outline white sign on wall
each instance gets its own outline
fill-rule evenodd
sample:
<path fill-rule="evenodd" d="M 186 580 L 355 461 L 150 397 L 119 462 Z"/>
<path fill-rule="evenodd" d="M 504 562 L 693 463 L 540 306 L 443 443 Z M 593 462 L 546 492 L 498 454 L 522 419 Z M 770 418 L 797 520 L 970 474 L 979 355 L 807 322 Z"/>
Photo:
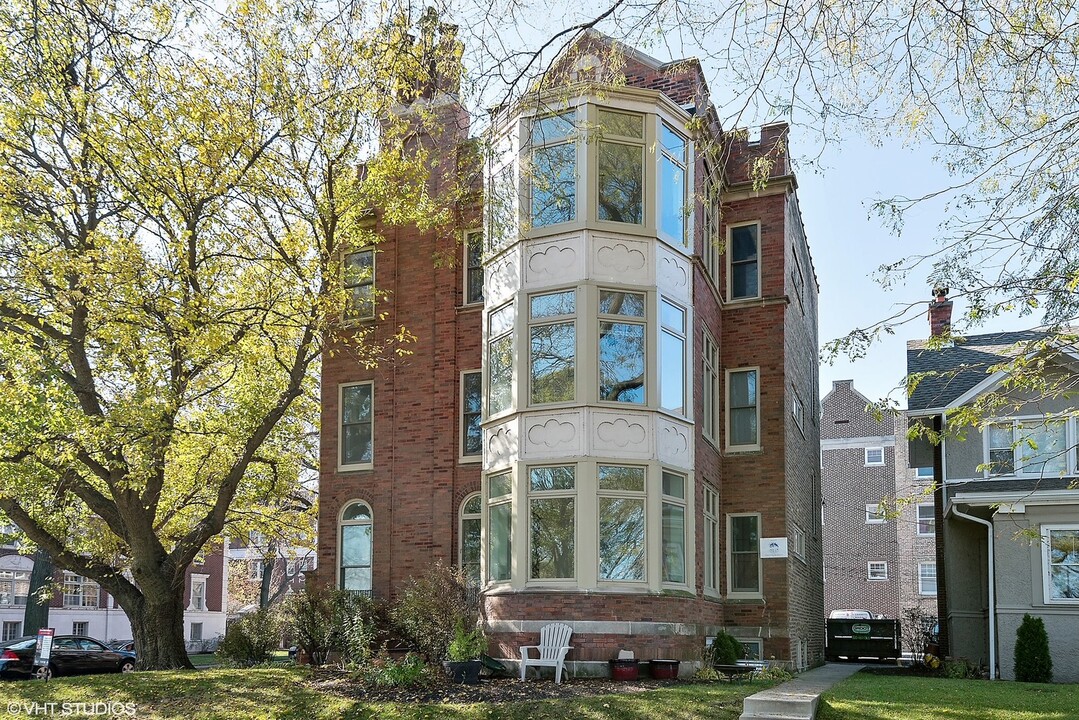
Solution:
<path fill-rule="evenodd" d="M 786 537 L 779 537 L 775 538 L 760 538 L 760 558 L 784 558 L 788 557 L 788 542 Z"/>

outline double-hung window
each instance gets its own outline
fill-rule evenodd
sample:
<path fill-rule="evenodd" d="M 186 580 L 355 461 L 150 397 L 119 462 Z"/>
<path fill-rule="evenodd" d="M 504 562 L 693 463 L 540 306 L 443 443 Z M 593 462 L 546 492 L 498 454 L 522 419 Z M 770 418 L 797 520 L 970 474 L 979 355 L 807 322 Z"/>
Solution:
<path fill-rule="evenodd" d="M 761 571 L 759 545 L 760 535 L 760 514 L 728 514 L 728 595 L 757 596 L 761 594 Z"/>
<path fill-rule="evenodd" d="M 462 457 L 475 458 L 482 455 L 482 373 L 478 371 L 467 371 L 462 373 L 461 405 L 462 409 L 461 425 L 462 429 L 461 450 Z"/>
<path fill-rule="evenodd" d="M 704 436 L 715 443 L 716 439 L 716 430 L 718 426 L 719 392 L 719 377 L 718 346 L 706 329 L 703 334 L 703 345 L 702 360 L 703 364 L 702 379 L 702 391 L 703 407 L 702 430 Z"/>
<path fill-rule="evenodd" d="M 880 504 L 865 504 L 865 524 L 881 524 L 886 522 L 885 511 L 882 509 Z"/>
<path fill-rule="evenodd" d="M 532 123 L 530 138 L 531 150 L 531 172 L 530 176 L 531 194 L 530 220 L 533 227 L 538 227 L 573 221 L 576 217 L 577 173 L 577 159 L 575 109 L 564 113 L 535 119 Z"/>
<path fill-rule="evenodd" d="M 931 536 L 935 535 L 935 517 L 933 504 L 917 504 L 917 534 L 920 536 Z"/>
<path fill-rule="evenodd" d="M 728 233 L 727 253 L 729 258 L 729 287 L 728 294 L 730 301 L 760 297 L 759 236 L 759 222 L 729 226 Z"/>
<path fill-rule="evenodd" d="M 646 471 L 644 467 L 599 465 L 597 478 L 599 525 L 599 580 L 604 581 L 640 582 L 645 580 L 646 536 Z"/>
<path fill-rule="evenodd" d="M 346 310 L 344 315 L 346 320 L 374 319 L 374 280 L 375 268 L 374 249 L 368 248 L 363 250 L 345 255 L 343 266 L 343 284 L 347 294 Z"/>
<path fill-rule="evenodd" d="M 1018 475 L 1061 476 L 1069 470 L 1070 460 L 1075 451 L 1068 448 L 1066 419 L 1051 419 L 1014 420 L 990 424 L 987 435 L 986 462 L 989 475 Z"/>
<path fill-rule="evenodd" d="M 664 583 L 686 584 L 686 575 L 686 477 L 672 472 L 662 471 L 662 579 Z"/>
<path fill-rule="evenodd" d="M 488 537 L 487 574 L 490 581 L 507 581 L 511 579 L 512 561 L 512 473 L 508 471 L 489 476 L 487 483 L 488 511 Z"/>
<path fill-rule="evenodd" d="M 727 406 L 728 412 L 727 443 L 728 449 L 741 450 L 757 449 L 760 445 L 759 434 L 758 389 L 758 369 L 727 370 Z"/>
<path fill-rule="evenodd" d="M 598 109 L 598 125 L 600 138 L 597 144 L 598 148 L 597 196 L 598 200 L 597 217 L 601 221 L 641 225 L 644 221 L 644 120 L 643 115 Z"/>
<path fill-rule="evenodd" d="M 531 296 L 529 306 L 529 366 L 530 404 L 538 404 L 573 401 L 575 396 L 576 327 L 574 317 L 576 310 L 576 290 L 566 290 Z"/>
<path fill-rule="evenodd" d="M 491 312 L 488 317 L 488 416 L 493 417 L 511 408 L 512 401 L 512 388 L 514 359 L 513 342 L 514 306 L 511 302 Z"/>
<path fill-rule="evenodd" d="M 529 469 L 529 580 L 548 580 L 571 579 L 575 578 L 576 494 L 575 465 L 535 467 Z"/>
<path fill-rule="evenodd" d="M 688 142 L 665 122 L 660 122 L 659 133 L 659 228 L 662 233 L 670 237 L 678 244 L 684 247 L 687 243 L 687 215 L 686 211 Z"/>
<path fill-rule="evenodd" d="M 30 571 L 16 570 L 1 570 L 0 575 L 0 606 L 25 606 L 29 592 L 30 576 Z"/>
<path fill-rule="evenodd" d="M 1079 525 L 1066 525 L 1042 526 L 1042 544 L 1044 548 L 1045 570 L 1044 598 L 1046 602 L 1079 603 Z"/>
<path fill-rule="evenodd" d="M 864 450 L 864 466 L 881 466 L 885 464 L 884 453 L 884 447 L 866 447 Z"/>
<path fill-rule="evenodd" d="M 362 501 L 356 501 L 348 504 L 341 514 L 339 546 L 340 558 L 339 577 L 340 589 L 368 594 L 372 591 L 373 517 L 370 507 Z"/>
<path fill-rule="evenodd" d="M 96 583 L 76 574 L 65 572 L 64 576 L 63 599 L 64 607 L 98 607 L 99 601 L 99 589 Z"/>
<path fill-rule="evenodd" d="M 869 561 L 867 564 L 867 579 L 873 581 L 882 581 L 888 579 L 888 569 L 887 562 L 883 561 Z"/>
<path fill-rule="evenodd" d="M 703 490 L 704 504 L 703 512 L 704 524 L 704 590 L 718 594 L 720 590 L 719 582 L 720 556 L 719 496 L 717 491 L 706 484 Z"/>
<path fill-rule="evenodd" d="M 600 290 L 599 315 L 599 400 L 640 404 L 646 403 L 646 353 L 645 294 L 612 290 Z"/>
<path fill-rule="evenodd" d="M 373 462 L 373 383 L 368 382 L 341 386 L 340 390 L 341 406 L 340 463 L 341 467 L 370 466 Z"/>
<path fill-rule="evenodd" d="M 207 582 L 206 578 L 200 578 L 192 577 L 191 582 L 191 597 L 190 601 L 192 610 L 198 611 L 202 611 L 206 610 L 206 592 Z"/>
<path fill-rule="evenodd" d="M 924 562 L 918 564 L 919 595 L 932 596 L 937 595 L 937 582 L 936 561 Z"/>
<path fill-rule="evenodd" d="M 660 407 L 680 415 L 687 416 L 685 372 L 686 362 L 686 310 L 665 299 L 660 300 L 660 322 L 661 326 L 660 341 Z"/>
<path fill-rule="evenodd" d="M 465 233 L 464 243 L 465 261 L 465 304 L 482 303 L 484 299 L 483 292 L 484 279 L 483 256 L 483 232 L 478 230 Z"/>

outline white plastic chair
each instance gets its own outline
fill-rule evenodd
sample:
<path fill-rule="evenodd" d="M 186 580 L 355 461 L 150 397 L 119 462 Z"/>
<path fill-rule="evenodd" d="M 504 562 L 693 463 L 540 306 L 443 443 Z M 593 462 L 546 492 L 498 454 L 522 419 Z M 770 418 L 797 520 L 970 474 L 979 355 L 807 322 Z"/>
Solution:
<path fill-rule="evenodd" d="M 539 644 L 534 646 L 521 646 L 520 680 L 525 680 L 527 666 L 549 666 L 555 668 L 555 684 L 560 684 L 563 670 L 565 657 L 572 648 L 568 643 L 573 632 L 570 626 L 560 623 L 552 623 L 541 628 Z M 537 650 L 539 658 L 530 658 L 528 652 L 531 648 Z"/>

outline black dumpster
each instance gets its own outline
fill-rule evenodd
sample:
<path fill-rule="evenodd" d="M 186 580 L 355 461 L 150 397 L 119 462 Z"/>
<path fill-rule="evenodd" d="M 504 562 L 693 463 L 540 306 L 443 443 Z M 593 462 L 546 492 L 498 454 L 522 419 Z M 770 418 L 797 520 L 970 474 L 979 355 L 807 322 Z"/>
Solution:
<path fill-rule="evenodd" d="M 867 659 L 887 660 L 899 658 L 902 653 L 900 621 L 896 620 L 880 619 L 827 619 L 826 624 L 826 659 L 833 660 L 844 658 L 848 660 Z"/>

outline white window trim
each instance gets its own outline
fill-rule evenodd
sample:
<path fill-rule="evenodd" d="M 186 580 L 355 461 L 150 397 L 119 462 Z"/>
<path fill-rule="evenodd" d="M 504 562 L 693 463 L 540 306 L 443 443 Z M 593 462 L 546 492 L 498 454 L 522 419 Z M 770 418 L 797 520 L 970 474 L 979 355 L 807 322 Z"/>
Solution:
<path fill-rule="evenodd" d="M 371 268 L 372 308 L 371 315 L 348 317 L 348 305 L 351 301 L 351 295 L 346 300 L 346 306 L 342 309 L 341 322 L 344 326 L 373 322 L 378 316 L 375 306 L 376 302 L 375 291 L 377 252 L 373 244 L 342 253 L 341 258 L 341 282 L 340 287 L 347 292 L 348 288 L 344 281 L 344 268 L 345 258 L 349 255 L 357 254 L 370 251 L 372 255 Z"/>
<path fill-rule="evenodd" d="M 660 410 L 673 416 L 692 420 L 692 407 L 694 396 L 692 385 L 692 334 L 693 324 L 692 309 L 684 303 L 666 295 L 658 295 L 657 324 L 660 339 L 657 348 L 658 371 L 657 376 L 657 395 L 659 396 Z M 665 332 L 682 341 L 683 353 L 681 369 L 682 373 L 682 412 L 679 413 L 672 409 L 662 407 L 662 381 L 664 372 L 662 352 L 663 343 L 662 337 Z M 662 319 L 662 306 L 665 302 L 683 313 L 683 328 L 679 330 L 666 326 Z"/>
<path fill-rule="evenodd" d="M 662 116 L 658 116 L 656 120 L 655 139 L 654 202 L 656 209 L 655 225 L 657 236 L 673 247 L 685 252 L 693 252 L 695 205 L 696 198 L 692 190 L 695 186 L 695 147 L 690 135 L 683 127 L 681 123 L 668 121 Z M 683 202 L 682 206 L 685 237 L 680 240 L 666 233 L 661 227 L 660 219 L 662 194 L 663 190 L 661 176 L 662 161 L 664 156 L 670 156 L 674 163 L 683 170 L 684 176 Z M 665 123 L 685 144 L 685 161 L 679 161 L 669 154 L 661 145 L 662 127 Z M 646 115 L 646 123 L 651 119 Z"/>
<path fill-rule="evenodd" d="M 928 592 L 923 590 L 923 584 L 922 567 L 931 565 L 934 566 L 934 583 L 939 582 L 936 573 L 936 561 L 927 561 L 918 563 L 918 591 L 920 596 L 929 597 L 936 597 L 939 591 Z"/>
<path fill-rule="evenodd" d="M 806 564 L 806 532 L 799 526 L 793 523 L 793 530 L 791 540 L 791 548 L 792 554 L 804 564 Z"/>
<path fill-rule="evenodd" d="M 761 223 L 758 219 L 753 221 L 738 222 L 727 225 L 725 250 L 726 262 L 726 299 L 728 303 L 738 303 L 758 300 L 762 299 L 762 280 Z M 734 228 L 757 226 L 757 294 L 752 296 L 734 298 L 733 294 L 733 247 L 732 238 Z"/>
<path fill-rule="evenodd" d="M 1014 477 L 1018 478 L 1035 479 L 1042 477 L 1058 477 L 1055 473 L 1043 474 L 1037 471 L 1024 472 L 1020 455 L 1015 451 L 1024 445 L 1015 445 L 1015 429 L 1020 423 L 1054 422 L 1064 422 L 1066 453 L 1065 476 L 1079 474 L 1079 452 L 1076 447 L 1079 442 L 1079 419 L 1063 415 L 1044 415 L 1022 415 L 992 418 L 981 427 L 982 439 L 982 455 L 983 467 L 982 474 L 985 479 Z M 1013 471 L 1009 474 L 1002 473 L 994 474 L 990 472 L 990 425 L 1012 423 L 1012 433 Z"/>
<path fill-rule="evenodd" d="M 546 463 L 526 466 L 523 480 L 526 493 L 525 522 L 523 532 L 525 536 L 525 557 L 526 566 L 524 576 L 528 586 L 576 586 L 581 573 L 580 571 L 581 549 L 579 540 L 581 536 L 580 525 L 579 473 L 580 469 L 577 463 Z M 532 522 L 532 501 L 544 499 L 572 499 L 574 506 L 573 548 L 574 564 L 573 573 L 570 577 L 550 578 L 533 578 L 531 574 Z M 573 468 L 574 485 L 572 490 L 561 489 L 532 491 L 531 487 L 530 476 L 532 470 L 553 467 L 569 467 Z"/>
<path fill-rule="evenodd" d="M 527 158 L 528 172 L 522 172 L 525 191 L 521 197 L 519 221 L 521 228 L 527 228 L 527 234 L 552 234 L 552 228 L 563 229 L 582 222 L 582 204 L 587 211 L 587 199 L 590 194 L 582 178 L 588 178 L 588 147 L 597 143 L 583 142 L 582 124 L 580 108 L 585 107 L 587 112 L 589 105 L 572 105 L 559 111 L 538 113 L 527 118 L 522 129 L 520 159 Z M 574 217 L 565 221 L 536 226 L 532 224 L 533 190 L 533 154 L 535 150 L 555 146 L 570 143 L 575 149 L 575 162 Z M 533 145 L 531 141 L 533 125 L 539 120 L 571 114 L 575 132 L 566 140 L 558 139 Z"/>
<path fill-rule="evenodd" d="M 886 465 L 885 450 L 883 446 L 864 447 L 864 463 L 865 467 L 882 466 Z M 880 462 L 875 462 L 870 460 L 870 451 L 880 451 Z"/>
<path fill-rule="evenodd" d="M 647 409 L 651 400 L 655 398 L 658 404 L 659 389 L 651 387 L 658 382 L 658 374 L 654 382 L 650 374 L 658 365 L 658 348 L 651 348 L 657 339 L 653 336 L 655 330 L 652 317 L 656 311 L 650 297 L 651 293 L 636 287 L 621 287 L 607 283 L 597 288 L 596 300 L 595 329 L 590 332 L 595 334 L 585 342 L 593 344 L 595 355 L 594 391 L 598 405 L 610 408 L 632 408 Z M 604 399 L 598 395 L 602 384 L 602 369 L 599 360 L 602 354 L 601 347 L 601 326 L 604 322 L 634 325 L 638 325 L 644 328 L 643 373 L 644 381 L 642 401 L 638 403 Z M 623 293 L 641 296 L 644 302 L 645 311 L 643 316 L 610 314 L 600 311 L 599 302 L 603 292 Z"/>
<path fill-rule="evenodd" d="M 337 457 L 338 471 L 347 471 L 370 470 L 374 468 L 375 446 L 375 403 L 374 380 L 362 381 L 338 384 L 338 411 L 337 426 L 338 448 Z M 343 396 L 345 388 L 360 386 L 368 384 L 371 388 L 371 431 L 372 461 L 368 463 L 360 463 L 346 464 L 342 462 L 344 446 L 343 419 Z"/>
<path fill-rule="evenodd" d="M 596 491 L 595 512 L 595 527 L 592 535 L 595 548 L 595 570 L 598 588 L 620 587 L 637 589 L 649 585 L 650 561 L 654 554 L 650 544 L 657 535 L 650 526 L 653 504 L 650 497 L 650 478 L 656 471 L 653 466 L 629 461 L 596 462 L 594 474 Z M 644 554 L 644 576 L 640 579 L 626 579 L 604 578 L 600 568 L 602 560 L 600 550 L 601 506 L 600 499 L 625 499 L 643 502 L 645 523 L 643 544 Z M 634 468 L 642 468 L 644 472 L 644 485 L 642 490 L 608 489 L 599 487 L 598 475 L 600 466 Z"/>
<path fill-rule="evenodd" d="M 1079 530 L 1079 523 L 1063 523 L 1061 524 L 1047 524 L 1041 526 L 1043 597 L 1043 603 L 1047 605 L 1061 605 L 1070 606 L 1079 605 L 1079 599 L 1071 599 L 1067 598 L 1057 599 L 1052 598 L 1051 576 L 1050 533 L 1054 530 Z"/>
<path fill-rule="evenodd" d="M 867 581 L 872 582 L 883 582 L 889 580 L 888 569 L 888 563 L 885 561 L 867 561 Z M 883 571 L 883 576 L 874 577 L 874 566 L 882 567 Z"/>
<path fill-rule="evenodd" d="M 485 587 L 502 587 L 512 585 L 519 572 L 517 554 L 517 543 L 521 542 L 518 536 L 517 521 L 518 503 L 517 472 L 513 467 L 496 469 L 484 475 L 481 492 L 483 498 L 481 528 L 481 579 Z M 491 543 L 492 539 L 491 520 L 491 508 L 503 504 L 510 506 L 510 520 L 508 541 L 510 546 L 510 564 L 507 577 L 499 579 L 491 578 Z M 491 478 L 505 476 L 509 479 L 510 487 L 509 493 L 492 498 L 490 487 Z"/>
<path fill-rule="evenodd" d="M 209 575 L 192 573 L 190 577 L 191 583 L 189 597 L 188 611 L 205 612 L 208 607 L 208 583 Z M 201 582 L 203 587 L 202 602 L 202 608 L 195 607 L 194 603 L 195 595 L 194 591 L 196 582 Z"/>
<path fill-rule="evenodd" d="M 761 447 L 761 378 L 760 365 L 726 369 L 724 376 L 724 417 L 725 447 L 728 452 L 746 452 L 759 451 Z M 756 372 L 756 392 L 755 403 L 757 438 L 756 444 L 732 445 L 730 440 L 731 428 L 730 376 L 735 373 L 750 372 Z"/>
<path fill-rule="evenodd" d="M 85 620 L 72 620 L 72 629 L 71 634 L 76 637 L 89 637 L 89 621 Z M 84 631 L 80 633 L 76 627 L 80 625 L 85 626 Z"/>
<path fill-rule="evenodd" d="M 935 537 L 935 509 L 933 503 L 920 503 L 916 505 L 915 515 L 916 523 L 916 535 L 922 537 Z M 934 516 L 932 519 L 933 525 L 933 531 L 924 534 L 921 530 L 921 525 L 922 525 L 920 512 L 921 508 L 929 508 Z"/>
<path fill-rule="evenodd" d="M 482 307 L 484 304 L 484 298 L 474 301 L 469 299 L 469 244 L 472 237 L 478 234 L 481 239 L 481 271 L 482 273 L 483 239 L 483 228 L 471 228 L 463 231 L 462 235 L 463 259 L 462 264 L 463 268 L 462 277 L 462 306 L 467 307 Z"/>
<path fill-rule="evenodd" d="M 757 649 L 756 656 L 761 659 L 764 659 L 763 648 L 763 640 L 760 638 L 745 638 L 737 636 L 734 636 L 739 643 L 745 645 L 755 645 Z"/>
<path fill-rule="evenodd" d="M 881 508 L 881 504 L 877 503 L 865 505 L 865 524 L 884 524 L 887 519 L 883 515 Z"/>
<path fill-rule="evenodd" d="M 560 288 L 546 288 L 540 292 L 530 293 L 527 297 L 527 318 L 524 342 L 526 349 L 524 360 L 524 375 L 525 395 L 528 407 L 541 408 L 550 408 L 565 405 L 576 405 L 579 392 L 580 331 L 579 310 L 582 294 L 577 286 Z M 574 348 L 573 369 L 574 373 L 573 396 L 567 400 L 558 400 L 550 402 L 537 402 L 532 399 L 532 329 L 537 326 L 572 324 L 574 332 Z M 531 302 L 533 298 L 564 293 L 574 293 L 574 312 L 569 314 L 549 316 L 533 319 L 531 315 Z"/>
<path fill-rule="evenodd" d="M 915 475 L 917 479 L 924 480 L 932 480 L 935 475 L 935 471 L 933 467 L 929 466 L 923 466 L 915 469 Z M 922 470 L 929 470 L 928 474 L 923 473 Z"/>
<path fill-rule="evenodd" d="M 757 518 L 758 540 L 763 537 L 762 518 L 761 513 L 727 513 L 726 518 L 726 546 L 725 550 L 726 560 L 726 582 L 728 599 L 760 599 L 764 598 L 763 587 L 763 563 L 760 556 L 759 545 L 757 553 L 758 585 L 759 590 L 755 592 L 736 591 L 732 590 L 733 574 L 733 526 L 732 519 L 738 517 L 753 517 Z"/>
<path fill-rule="evenodd" d="M 693 491 L 688 473 L 660 466 L 659 498 L 660 502 L 660 532 L 658 537 L 660 566 L 660 581 L 662 586 L 683 589 L 690 587 L 693 581 L 694 565 L 692 554 L 693 550 L 690 535 L 694 531 L 689 499 Z M 683 512 L 683 534 L 682 541 L 684 581 L 680 583 L 663 579 L 663 560 L 664 554 L 662 526 L 662 508 L 665 504 L 681 508 Z M 663 474 L 668 474 L 682 478 L 683 484 L 683 497 L 668 495 L 662 492 Z"/>
<path fill-rule="evenodd" d="M 517 412 L 516 384 L 521 364 L 517 356 L 518 348 L 517 332 L 518 310 L 515 300 L 510 300 L 485 312 L 484 323 L 483 367 L 482 388 L 482 416 L 487 420 L 505 417 Z M 491 410 L 491 382 L 490 347 L 493 342 L 509 337 L 511 358 L 509 383 L 510 395 L 508 407 L 494 415 Z M 508 328 L 496 335 L 492 335 L 491 318 L 508 308 L 511 319 Z"/>
<path fill-rule="evenodd" d="M 66 570 L 63 575 L 63 586 L 62 590 L 63 604 L 63 608 L 100 608 L 104 606 L 101 603 L 101 594 L 102 590 L 98 584 L 89 578 Z M 82 580 L 78 583 L 80 600 L 79 604 L 69 604 L 66 598 L 70 595 L 67 591 L 68 584 L 74 584 L 69 582 L 69 578 L 75 578 L 76 576 Z M 91 605 L 86 602 L 88 585 L 96 591 L 96 597 Z"/>
<path fill-rule="evenodd" d="M 459 464 L 472 464 L 481 463 L 483 458 L 482 447 L 482 429 L 481 433 L 481 452 L 473 455 L 466 455 L 464 451 L 466 426 L 465 419 L 465 376 L 469 374 L 480 374 L 480 419 L 482 425 L 484 405 L 484 392 L 483 373 L 481 368 L 474 369 L 462 370 L 459 374 L 459 426 L 458 460 Z"/>
<path fill-rule="evenodd" d="M 342 519 L 345 512 L 352 504 L 359 502 L 366 506 L 370 514 L 370 521 L 346 521 L 348 525 L 369 525 L 371 529 L 371 593 L 373 593 L 375 584 L 374 571 L 375 564 L 374 555 L 375 542 L 374 527 L 374 509 L 371 502 L 365 499 L 357 497 L 353 497 L 346 500 L 339 509 L 337 515 L 336 540 L 336 557 L 334 569 L 334 589 L 343 590 L 342 556 L 343 550 L 343 528 L 346 524 Z"/>

